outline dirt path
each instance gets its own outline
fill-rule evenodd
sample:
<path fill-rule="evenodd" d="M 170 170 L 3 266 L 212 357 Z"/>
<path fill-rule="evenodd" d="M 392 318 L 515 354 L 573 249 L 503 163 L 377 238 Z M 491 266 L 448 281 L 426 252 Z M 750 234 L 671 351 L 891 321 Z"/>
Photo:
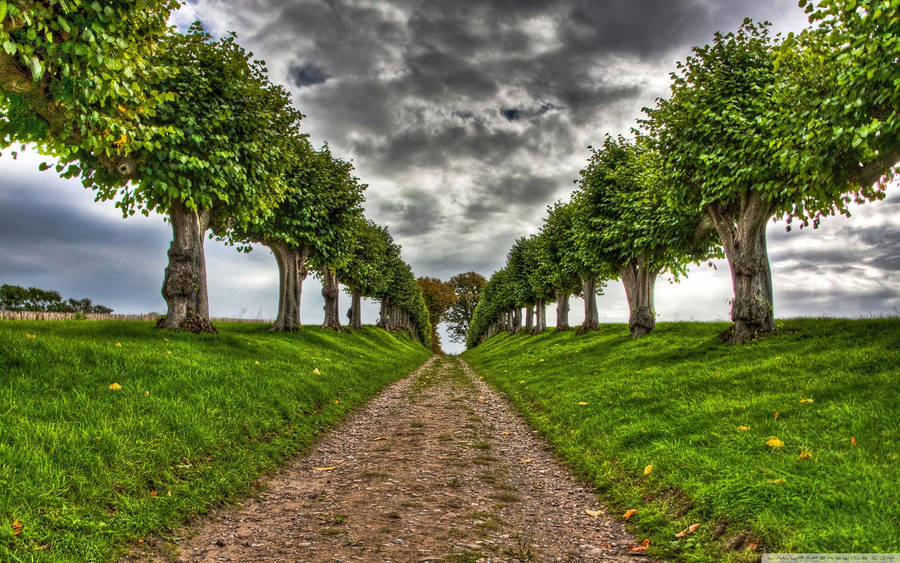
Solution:
<path fill-rule="evenodd" d="M 602 510 L 591 491 L 573 479 L 504 400 L 477 378 L 459 358 L 434 358 L 410 377 L 393 385 L 324 439 L 310 456 L 298 459 L 269 482 L 265 492 L 235 509 L 218 511 L 188 530 L 178 543 L 179 561 L 598 561 L 643 561 L 628 551 L 636 542 L 621 525 L 604 514 L 592 518 L 584 509 Z"/>

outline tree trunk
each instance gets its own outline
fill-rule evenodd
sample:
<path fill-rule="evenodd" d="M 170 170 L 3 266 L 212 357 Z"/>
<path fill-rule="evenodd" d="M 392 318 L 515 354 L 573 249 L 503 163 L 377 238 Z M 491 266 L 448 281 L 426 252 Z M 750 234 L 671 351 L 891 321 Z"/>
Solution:
<path fill-rule="evenodd" d="M 557 313 L 556 330 L 568 330 L 570 327 L 568 322 L 569 306 L 569 294 L 564 292 L 559 292 L 556 294 L 557 302 Z"/>
<path fill-rule="evenodd" d="M 385 329 L 387 328 L 388 311 L 388 298 L 381 298 L 380 305 L 379 318 L 376 324 L 379 327 Z"/>
<path fill-rule="evenodd" d="M 362 330 L 361 309 L 361 303 L 362 295 L 359 290 L 353 289 L 352 294 L 351 301 L 350 328 L 354 330 Z"/>
<path fill-rule="evenodd" d="M 305 247 L 297 248 L 283 243 L 271 242 L 262 243 L 269 248 L 275 256 L 279 271 L 279 298 L 278 315 L 271 330 L 275 332 L 297 332 L 301 325 L 301 312 L 300 308 L 302 291 L 302 285 L 307 275 L 308 271 L 305 266 L 305 261 L 308 255 L 308 251 Z"/>
<path fill-rule="evenodd" d="M 162 294 L 167 304 L 167 316 L 160 319 L 157 326 L 164 329 L 183 329 L 196 333 L 217 333 L 209 318 L 209 305 L 204 247 L 204 238 L 208 223 L 208 212 L 196 212 L 179 203 L 173 205 L 169 213 L 169 217 L 173 233 L 173 239 L 168 252 L 169 263 L 165 271 Z"/>
<path fill-rule="evenodd" d="M 713 204 L 707 207 L 722 242 L 731 272 L 734 293 L 731 315 L 734 325 L 730 340 L 736 344 L 744 343 L 758 336 L 775 333 L 772 278 L 767 254 L 766 231 L 767 222 L 772 217 L 772 205 L 762 201 L 757 191 L 745 193 L 736 209 L 730 213 L 720 204 Z"/>
<path fill-rule="evenodd" d="M 534 308 L 532 305 L 528 305 L 525 310 L 525 328 L 527 333 L 530 334 L 533 332 L 534 326 Z"/>
<path fill-rule="evenodd" d="M 637 338 L 650 333 L 655 327 L 654 290 L 657 277 L 659 272 L 649 265 L 649 257 L 645 254 L 628 262 L 621 270 L 622 279 L 625 290 L 630 312 L 629 327 L 632 337 Z"/>
<path fill-rule="evenodd" d="M 322 295 L 325 301 L 324 309 L 325 313 L 325 318 L 322 327 L 328 329 L 341 330 L 339 306 L 339 284 L 336 273 L 330 268 L 324 267 L 322 274 L 323 281 L 322 290 Z"/>
<path fill-rule="evenodd" d="M 596 276 L 585 275 L 581 277 L 582 285 L 582 293 L 584 301 L 584 321 L 581 328 L 581 332 L 593 331 L 599 329 L 599 317 L 596 298 Z"/>
<path fill-rule="evenodd" d="M 538 299 L 535 306 L 536 314 L 536 325 L 534 330 L 534 334 L 538 334 L 543 333 L 546 329 L 546 305 L 544 299 Z"/>
<path fill-rule="evenodd" d="M 512 311 L 512 319 L 510 331 L 512 334 L 516 334 L 520 332 L 522 323 L 522 312 L 521 308 L 517 308 Z"/>

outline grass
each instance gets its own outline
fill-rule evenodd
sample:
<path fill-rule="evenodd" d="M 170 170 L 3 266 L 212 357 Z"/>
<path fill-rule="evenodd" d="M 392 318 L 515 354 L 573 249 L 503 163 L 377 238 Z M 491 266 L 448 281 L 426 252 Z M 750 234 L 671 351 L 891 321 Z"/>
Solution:
<path fill-rule="evenodd" d="M 900 319 L 851 320 L 829 319 L 784 320 L 780 334 L 740 348 L 718 343 L 716 336 L 727 323 L 663 323 L 648 337 L 632 341 L 624 325 L 604 325 L 599 332 L 577 337 L 573 331 L 532 336 L 499 335 L 462 355 L 486 381 L 508 395 L 528 420 L 545 435 L 566 463 L 593 482 L 614 510 L 638 509 L 628 522 L 640 539 L 650 538 L 650 555 L 688 561 L 755 560 L 759 552 L 899 552 L 900 542 Z M 695 523 L 701 524 L 695 533 L 676 539 L 675 534 Z M 784 446 L 766 445 L 776 437 Z"/>
<path fill-rule="evenodd" d="M 263 324 L 222 324 L 218 335 L 204 336 L 156 331 L 150 322 L 46 322 L 0 321 L 0 561 L 56 560 L 79 561 L 115 558 L 130 540 L 166 531 L 215 505 L 252 493 L 259 477 L 309 445 L 340 418 L 389 383 L 410 372 L 430 355 L 423 347 L 406 337 L 395 337 L 373 326 L 349 336 L 306 326 L 300 334 L 271 334 Z"/>

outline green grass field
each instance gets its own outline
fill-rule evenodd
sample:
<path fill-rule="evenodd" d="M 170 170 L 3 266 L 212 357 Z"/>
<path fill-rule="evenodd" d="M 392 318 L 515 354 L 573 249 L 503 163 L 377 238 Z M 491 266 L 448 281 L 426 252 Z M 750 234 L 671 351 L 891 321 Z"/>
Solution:
<path fill-rule="evenodd" d="M 157 332 L 150 323 L 73 321 L 55 322 L 0 321 L 0 561 L 109 559 L 121 552 L 128 540 L 164 531 L 209 507 L 253 492 L 253 481 L 291 455 L 310 445 L 325 429 L 389 383 L 409 373 L 430 355 L 424 348 L 407 337 L 396 337 L 373 327 L 349 336 L 306 326 L 299 335 L 270 334 L 265 325 L 244 324 L 220 325 L 221 334 L 210 336 Z"/>
<path fill-rule="evenodd" d="M 726 323 L 662 323 L 651 336 L 634 341 L 624 325 L 605 325 L 596 333 L 578 337 L 572 331 L 535 336 L 497 336 L 463 355 L 488 382 L 507 394 L 528 420 L 546 436 L 564 461 L 595 484 L 615 511 L 638 510 L 628 521 L 640 539 L 650 538 L 650 555 L 692 561 L 751 560 L 759 557 L 747 547 L 756 542 L 759 551 L 828 552 L 900 552 L 900 319 L 854 320 L 802 319 L 784 321 L 780 334 L 740 348 L 719 343 L 716 337 Z M 675 534 L 697 522 L 696 532 L 677 539 Z"/>

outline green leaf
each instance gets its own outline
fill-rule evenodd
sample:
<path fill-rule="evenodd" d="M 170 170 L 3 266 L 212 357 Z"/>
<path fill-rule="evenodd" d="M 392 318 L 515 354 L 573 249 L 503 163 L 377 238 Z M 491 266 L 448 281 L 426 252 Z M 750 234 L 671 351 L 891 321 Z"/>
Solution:
<path fill-rule="evenodd" d="M 8 41 L 4 41 L 3 46 L 4 50 L 10 55 L 15 55 L 17 51 L 17 47 L 16 44 L 12 43 L 11 41 L 7 40 Z"/>
<path fill-rule="evenodd" d="M 44 69 L 41 64 L 37 57 L 30 57 L 28 64 L 29 69 L 31 70 L 32 76 L 35 81 L 39 81 L 43 75 Z"/>
<path fill-rule="evenodd" d="M 8 8 L 6 0 L 0 0 L 0 21 L 2 21 L 6 16 Z"/>

